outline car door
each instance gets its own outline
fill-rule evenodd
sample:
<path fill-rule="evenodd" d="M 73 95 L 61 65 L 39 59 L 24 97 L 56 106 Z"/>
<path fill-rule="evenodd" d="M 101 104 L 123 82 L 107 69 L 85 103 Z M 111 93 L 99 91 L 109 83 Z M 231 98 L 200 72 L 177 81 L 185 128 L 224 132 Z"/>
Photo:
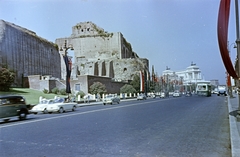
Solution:
<path fill-rule="evenodd" d="M 19 109 L 19 105 L 21 105 L 17 102 L 19 101 L 14 99 L 16 98 L 7 98 L 9 99 L 5 99 L 5 101 L 2 107 L 3 107 L 5 117 L 8 117 L 17 116 L 18 114 L 17 110 Z"/>
<path fill-rule="evenodd" d="M 5 99 L 0 99 L 0 118 L 2 118 L 6 117 L 6 116 L 5 112 L 6 113 L 5 109 L 6 111 L 5 105 L 4 107 L 5 101 Z"/>

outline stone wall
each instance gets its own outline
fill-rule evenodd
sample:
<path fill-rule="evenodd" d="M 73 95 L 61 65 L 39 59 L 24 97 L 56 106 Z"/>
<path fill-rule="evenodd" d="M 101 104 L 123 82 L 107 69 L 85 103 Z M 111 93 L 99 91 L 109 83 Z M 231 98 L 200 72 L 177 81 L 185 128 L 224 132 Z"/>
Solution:
<path fill-rule="evenodd" d="M 27 29 L 5 21 L 0 20 L 0 50 L 1 62 L 2 66 L 6 66 L 10 69 L 15 71 L 16 77 L 13 85 L 16 86 L 21 87 L 25 84 L 23 78 L 32 75 L 50 75 L 54 77 L 60 78 L 61 74 L 60 60 L 60 56 L 57 48 L 55 44 L 44 39 L 36 35 L 36 33 Z"/>
<path fill-rule="evenodd" d="M 120 88 L 126 84 L 128 82 L 121 82 L 113 81 L 112 78 L 106 77 L 94 76 L 87 75 L 83 76 L 78 76 L 78 79 L 70 81 L 71 87 L 71 91 L 72 89 L 73 93 L 77 93 L 78 91 L 82 91 L 86 94 L 89 93 L 90 86 L 95 82 L 100 82 L 106 86 L 107 92 L 108 93 L 115 93 L 119 94 L 120 92 Z M 56 87 L 59 89 L 64 89 L 66 88 L 64 80 L 60 80 L 52 78 L 49 76 L 31 75 L 33 76 L 29 76 L 25 79 L 27 79 L 29 83 L 29 88 L 37 90 L 42 91 L 45 89 L 49 91 Z M 77 87 L 75 86 L 79 86 L 79 90 L 75 88 Z"/>

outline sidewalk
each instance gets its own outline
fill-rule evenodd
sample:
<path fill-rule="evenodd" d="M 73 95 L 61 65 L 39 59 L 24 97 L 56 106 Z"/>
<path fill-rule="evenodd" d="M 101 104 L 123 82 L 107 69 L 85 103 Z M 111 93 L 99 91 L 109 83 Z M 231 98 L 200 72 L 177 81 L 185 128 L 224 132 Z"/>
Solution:
<path fill-rule="evenodd" d="M 238 96 L 237 94 L 233 94 L 234 98 L 227 97 L 228 99 L 228 103 L 229 117 L 230 131 L 231 149 L 232 157 L 240 157 L 240 121 L 238 122 L 236 118 L 238 107 L 239 107 L 238 102 Z"/>

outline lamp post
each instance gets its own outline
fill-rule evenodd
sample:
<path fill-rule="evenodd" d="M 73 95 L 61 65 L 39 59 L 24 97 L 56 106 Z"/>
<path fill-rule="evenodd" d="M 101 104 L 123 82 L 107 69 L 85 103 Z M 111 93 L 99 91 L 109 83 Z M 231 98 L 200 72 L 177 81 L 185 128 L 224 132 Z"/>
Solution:
<path fill-rule="evenodd" d="M 240 59 L 239 61 L 240 57 L 240 45 L 239 30 L 239 17 L 238 4 L 238 0 L 235 0 L 235 5 L 236 21 L 236 35 L 237 39 L 236 40 L 237 48 L 237 52 L 238 66 L 237 64 L 238 70 L 238 77 L 240 76 Z M 236 116 L 238 121 L 240 121 L 240 79 L 238 78 L 238 102 L 239 105 L 237 113 L 239 114 Z"/>
<path fill-rule="evenodd" d="M 228 93 L 230 96 L 230 98 L 233 98 L 232 90 L 231 77 L 226 71 L 227 75 L 227 81 Z M 231 60 L 231 46 L 234 44 L 233 48 L 237 48 L 236 44 L 234 43 L 230 44 L 230 47 L 229 45 L 229 41 L 228 43 L 228 47 L 227 47 L 230 58 Z"/>
<path fill-rule="evenodd" d="M 63 57 L 66 67 L 66 93 L 68 93 L 68 101 L 69 99 L 69 93 L 71 93 L 70 82 L 71 73 L 72 65 L 71 57 L 66 54 L 69 52 L 67 52 L 70 48 L 70 50 L 74 50 L 72 45 L 71 44 L 67 45 L 67 40 L 65 40 L 64 47 L 62 47 L 61 46 L 60 51 L 63 51 L 64 48 L 64 53 Z"/>

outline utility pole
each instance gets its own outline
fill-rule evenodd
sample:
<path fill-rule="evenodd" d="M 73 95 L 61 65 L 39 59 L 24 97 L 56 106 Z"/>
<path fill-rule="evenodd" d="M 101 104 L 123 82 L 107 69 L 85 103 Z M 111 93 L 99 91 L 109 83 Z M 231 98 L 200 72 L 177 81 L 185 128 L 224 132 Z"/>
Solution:
<path fill-rule="evenodd" d="M 238 4 L 238 0 L 235 0 L 235 5 L 236 21 L 236 34 L 237 40 L 236 38 L 237 50 L 238 65 L 238 78 L 239 76 L 240 74 L 240 46 L 239 31 L 239 17 Z M 237 113 L 238 113 L 237 117 L 237 121 L 240 121 L 240 82 L 239 78 L 238 79 L 238 86 L 237 84 L 238 88 L 238 103 L 239 105 Z"/>

